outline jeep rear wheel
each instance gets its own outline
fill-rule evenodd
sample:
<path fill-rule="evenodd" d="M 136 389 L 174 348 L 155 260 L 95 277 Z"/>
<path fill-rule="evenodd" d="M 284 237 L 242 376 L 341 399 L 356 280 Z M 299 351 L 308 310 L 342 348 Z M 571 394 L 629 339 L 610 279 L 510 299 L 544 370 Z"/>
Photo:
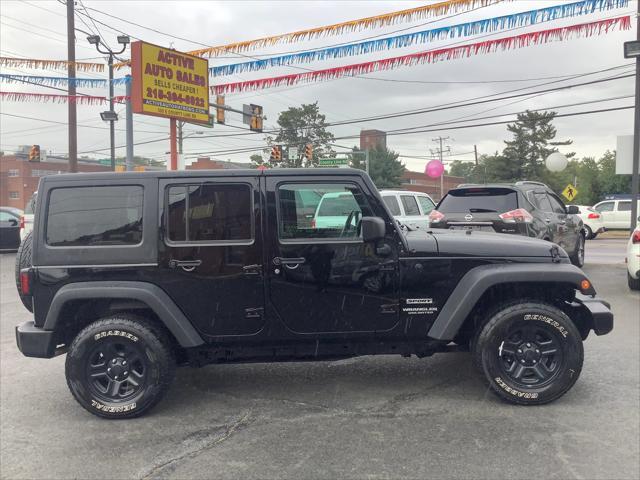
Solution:
<path fill-rule="evenodd" d="M 499 397 L 512 403 L 528 405 L 548 403 L 560 397 L 570 389 L 579 377 L 583 362 L 583 346 L 580 334 L 571 320 L 566 314 L 554 306 L 535 301 L 504 306 L 490 317 L 477 336 L 474 345 L 474 358 L 477 366 L 484 374 L 490 386 Z"/>
<path fill-rule="evenodd" d="M 87 410 L 97 416 L 108 418 L 129 418 L 142 415 L 156 404 L 166 392 L 173 378 L 175 370 L 175 357 L 166 334 L 141 318 L 132 315 L 120 314 L 94 322 L 82 330 L 76 337 L 70 346 L 65 365 L 67 383 L 75 399 Z"/>

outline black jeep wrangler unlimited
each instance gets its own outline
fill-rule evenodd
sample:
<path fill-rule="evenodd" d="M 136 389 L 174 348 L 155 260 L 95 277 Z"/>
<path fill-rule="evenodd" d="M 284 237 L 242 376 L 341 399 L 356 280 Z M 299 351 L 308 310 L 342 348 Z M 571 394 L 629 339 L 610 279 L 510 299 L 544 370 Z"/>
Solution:
<path fill-rule="evenodd" d="M 591 330 L 601 336 L 613 328 L 613 316 L 605 302 L 595 299 L 595 290 L 582 271 L 571 264 L 565 251 L 552 243 L 518 236 L 470 231 L 401 231 L 367 175 L 355 169 L 275 169 L 265 171 L 245 170 L 63 175 L 44 177 L 40 183 L 33 234 L 23 242 L 17 261 L 19 295 L 35 318 L 16 327 L 17 346 L 27 356 L 48 358 L 66 352 L 66 379 L 73 396 L 88 411 L 106 418 L 134 417 L 151 409 L 168 389 L 177 365 L 200 366 L 211 363 L 328 360 L 372 354 L 431 355 L 437 352 L 468 350 L 488 383 L 501 398 L 519 404 L 542 404 L 560 397 L 576 382 L 583 364 L 583 342 Z"/>

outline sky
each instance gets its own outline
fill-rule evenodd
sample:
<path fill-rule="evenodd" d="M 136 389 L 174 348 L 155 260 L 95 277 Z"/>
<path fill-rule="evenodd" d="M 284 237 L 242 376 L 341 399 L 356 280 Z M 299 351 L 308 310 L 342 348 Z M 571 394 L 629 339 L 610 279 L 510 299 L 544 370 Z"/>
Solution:
<path fill-rule="evenodd" d="M 317 101 L 328 122 L 381 115 L 431 107 L 518 90 L 525 92 L 633 73 L 633 62 L 623 58 L 622 43 L 637 37 L 633 18 L 634 29 L 429 64 L 405 67 L 354 77 L 226 95 L 226 104 L 239 109 L 248 102 L 264 106 L 265 130 L 275 127 L 279 111 Z M 182 51 L 252 39 L 381 14 L 435 2 L 335 1 L 119 1 L 77 0 L 76 9 L 89 14 L 96 22 L 76 14 L 76 28 L 99 34 L 112 48 L 117 48 L 117 30 L 139 39 Z M 575 88 L 423 114 L 332 127 L 330 131 L 337 137 L 357 136 L 361 129 L 393 130 L 464 119 L 472 123 L 512 120 L 514 114 L 480 121 L 478 117 L 517 113 L 527 109 L 552 109 L 565 113 L 633 105 L 634 77 Z M 66 59 L 66 9 L 64 2 L 51 0 L 1 1 L 0 52 L 2 56 L 45 59 Z M 246 57 L 317 48 L 376 36 L 395 35 L 460 23 L 564 3 L 559 0 L 513 0 L 449 17 L 429 18 L 305 41 L 283 44 L 208 61 L 211 66 L 246 61 Z M 451 150 L 446 160 L 474 161 L 474 145 L 480 154 L 491 154 L 504 148 L 504 140 L 509 138 L 505 124 L 463 129 L 448 129 L 439 125 L 439 131 L 388 136 L 387 146 L 398 153 L 409 170 L 421 171 L 436 148 L 435 137 L 449 137 L 443 144 Z M 38 144 L 49 153 L 65 155 L 68 150 L 66 126 L 37 120 L 67 121 L 67 106 L 63 104 L 0 101 L 0 149 L 9 153 L 21 145 Z M 440 40 L 408 47 L 210 79 L 211 85 L 300 72 L 300 68 L 321 69 L 408 54 L 449 45 L 483 40 L 631 14 L 637 10 L 637 1 L 630 1 L 627 7 L 468 38 Z M 573 139 L 570 147 L 560 147 L 563 153 L 575 152 L 578 157 L 599 157 L 607 150 L 615 150 L 616 136 L 632 134 L 633 109 L 555 119 L 559 140 Z M 185 126 L 184 154 L 187 164 L 201 154 L 216 159 L 246 162 L 251 153 L 227 154 L 219 151 L 265 145 L 264 135 L 224 136 L 241 132 L 241 115 L 228 113 L 228 126 L 216 125 L 212 130 L 189 124 Z M 109 131 L 98 114 L 107 107 L 78 105 L 78 153 L 95 158 L 109 157 Z M 134 115 L 134 142 L 143 142 L 162 139 L 168 135 L 169 119 Z M 162 160 L 168 159 L 168 139 L 135 146 L 135 154 Z M 104 61 L 82 32 L 76 31 L 76 58 L 88 61 Z M 0 82 L 0 90 L 45 93 L 62 93 L 40 86 Z M 1 73 L 55 76 L 67 76 L 65 71 L 1 68 Z M 124 105 L 116 107 L 121 119 L 116 125 L 116 145 L 125 145 Z M 78 88 L 78 92 L 94 95 L 107 95 L 106 89 Z M 349 147 L 359 144 L 357 138 L 336 140 L 336 144 Z M 106 73 L 79 73 L 77 77 L 106 78 Z M 117 148 L 117 155 L 125 155 L 125 148 Z M 119 70 L 115 77 L 123 76 L 127 70 Z M 124 94 L 124 89 L 118 87 L 115 95 Z M 15 118 L 10 115 L 26 116 L 34 119 Z"/>

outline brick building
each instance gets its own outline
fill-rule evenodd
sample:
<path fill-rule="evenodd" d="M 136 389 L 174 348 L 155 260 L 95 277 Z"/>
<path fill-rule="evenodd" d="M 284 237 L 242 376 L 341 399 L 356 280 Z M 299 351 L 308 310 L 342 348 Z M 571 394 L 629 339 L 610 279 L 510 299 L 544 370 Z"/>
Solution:
<path fill-rule="evenodd" d="M 185 167 L 186 170 L 203 170 L 228 169 L 251 168 L 251 163 L 241 163 L 226 161 L 213 160 L 208 157 L 199 157 L 196 161 Z"/>
<path fill-rule="evenodd" d="M 402 177 L 402 189 L 407 190 L 421 192 L 429 194 L 436 202 L 441 198 L 440 191 L 440 178 L 432 178 L 421 172 L 415 172 L 406 170 Z M 464 177 L 449 176 L 445 175 L 443 180 L 444 193 L 460 184 L 465 182 Z"/>
<path fill-rule="evenodd" d="M 41 176 L 63 173 L 68 172 L 68 159 L 65 157 L 47 156 L 45 161 L 35 162 L 29 162 L 27 153 L 0 155 L 0 205 L 23 209 L 37 187 Z M 110 171 L 110 167 L 99 164 L 97 160 L 90 160 L 78 159 L 78 172 L 93 172 Z"/>
<path fill-rule="evenodd" d="M 371 129 L 369 130 L 361 130 L 360 135 L 360 150 L 369 150 L 377 148 L 386 149 L 387 145 L 386 138 L 386 132 L 379 130 Z"/>

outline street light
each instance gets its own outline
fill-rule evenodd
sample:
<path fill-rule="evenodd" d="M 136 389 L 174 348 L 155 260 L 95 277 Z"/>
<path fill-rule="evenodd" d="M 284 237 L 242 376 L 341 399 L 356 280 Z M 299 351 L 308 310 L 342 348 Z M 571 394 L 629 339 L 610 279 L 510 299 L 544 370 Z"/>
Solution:
<path fill-rule="evenodd" d="M 95 46 L 98 52 L 109 56 L 108 60 L 109 74 L 109 110 L 100 114 L 103 121 L 108 121 L 110 125 L 110 145 L 111 167 L 115 172 L 115 128 L 114 123 L 118 118 L 113 106 L 113 99 L 114 95 L 113 88 L 113 60 L 114 56 L 123 53 L 130 42 L 129 36 L 125 35 L 118 35 L 117 40 L 122 47 L 120 51 L 115 52 L 101 40 L 100 36 L 96 35 L 90 35 L 86 38 L 90 44 Z M 104 46 L 104 50 L 99 47 Z"/>

